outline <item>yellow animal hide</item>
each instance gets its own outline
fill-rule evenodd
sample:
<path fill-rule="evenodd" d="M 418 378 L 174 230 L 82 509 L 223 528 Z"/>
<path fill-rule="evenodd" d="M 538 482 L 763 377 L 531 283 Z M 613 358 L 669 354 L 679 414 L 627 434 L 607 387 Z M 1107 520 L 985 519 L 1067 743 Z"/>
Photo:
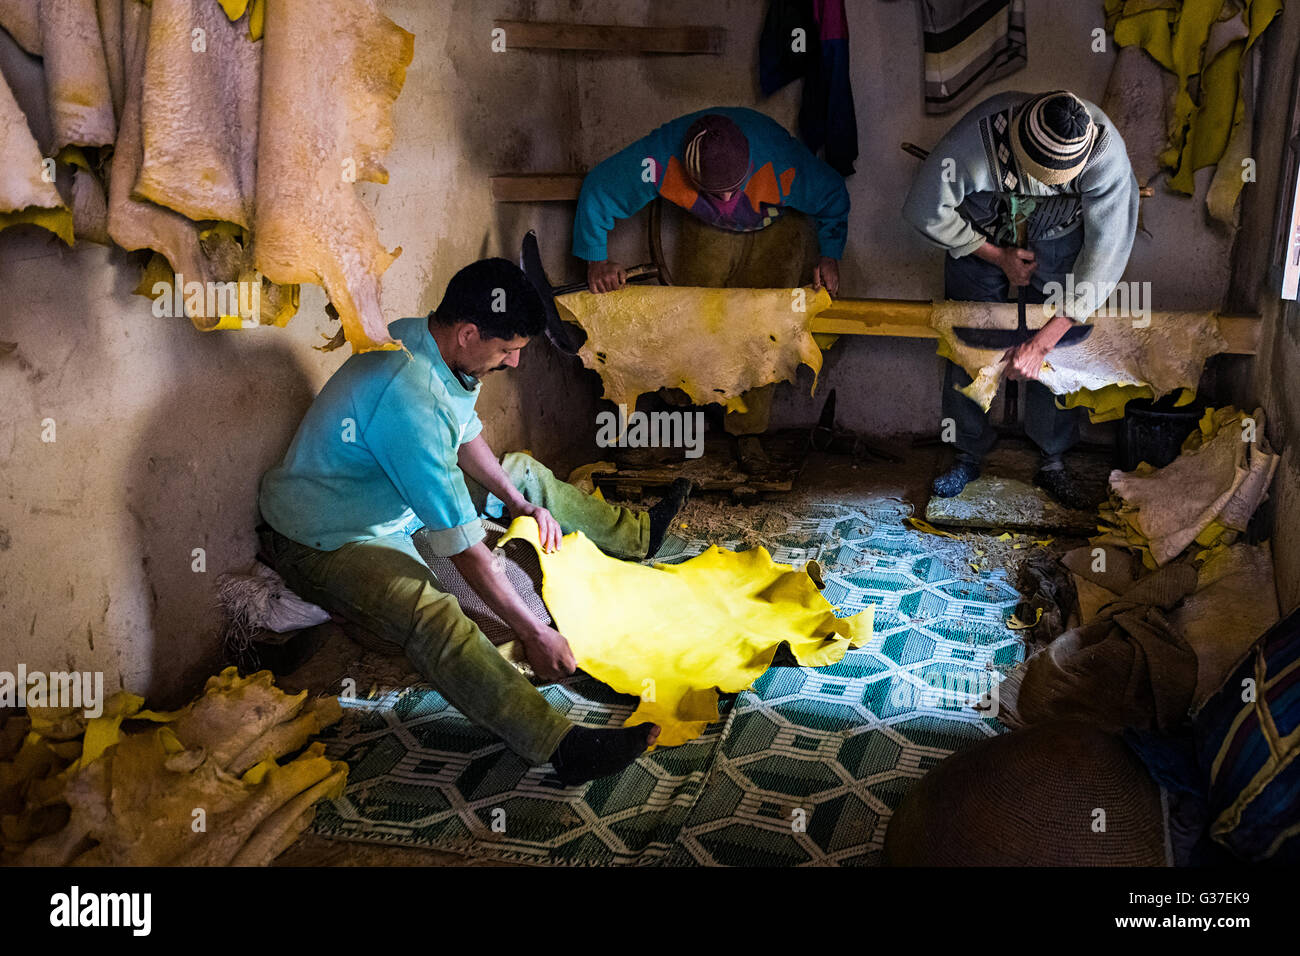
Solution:
<path fill-rule="evenodd" d="M 1 861 L 43 865 L 266 865 L 311 822 L 315 801 L 340 794 L 346 779 L 347 765 L 325 758 L 321 743 L 310 744 L 293 761 L 277 762 L 283 755 L 301 750 L 310 737 L 343 715 L 336 697 L 307 701 L 305 692 L 290 696 L 275 688 L 269 671 L 241 677 L 233 667 L 209 680 L 201 697 L 172 714 L 142 710 L 143 699 L 123 692 L 109 698 L 100 717 L 88 718 L 73 709 L 29 707 L 29 717 L 0 732 L 0 855 Z M 147 720 L 162 726 L 127 731 L 122 724 Z M 26 730 L 20 747 L 10 756 L 18 734 Z M 195 827 L 200 808 L 204 825 Z"/>
<path fill-rule="evenodd" d="M 53 148 L 55 152 L 67 145 L 96 146 L 111 145 L 115 140 L 116 126 L 108 65 L 103 44 L 95 0 L 41 0 L 39 18 L 50 119 L 54 134 Z"/>
<path fill-rule="evenodd" d="M 638 395 L 665 387 L 682 389 L 695 404 L 721 403 L 730 411 L 746 411 L 741 394 L 760 385 L 794 379 L 800 363 L 820 372 L 822 355 L 809 330 L 812 320 L 832 303 L 826 290 L 711 289 L 687 287 L 630 286 L 611 293 L 578 292 L 556 298 L 563 318 L 582 326 L 588 337 L 579 354 L 586 367 L 598 371 L 604 384 L 604 398 L 633 408 Z"/>
<path fill-rule="evenodd" d="M 218 220 L 252 228 L 262 46 L 251 41 L 244 26 L 230 22 L 214 0 L 153 0 L 142 93 L 143 155 L 133 194 L 174 210 L 195 221 Z"/>
<path fill-rule="evenodd" d="M 839 661 L 849 648 L 867 642 L 872 630 L 872 609 L 847 618 L 837 618 L 807 568 L 798 570 L 774 562 L 763 547 L 737 553 L 713 548 L 681 564 L 650 567 L 605 556 L 580 532 L 569 533 L 556 553 L 541 551 L 536 522 L 530 517 L 517 518 L 497 546 L 516 538 L 527 542 L 537 551 L 543 574 L 542 595 L 559 631 L 567 638 L 580 668 L 619 692 L 640 696 L 641 702 L 625 724 L 658 723 L 662 729 L 658 746 L 677 746 L 701 735 L 708 724 L 718 719 L 718 694 L 746 690 L 771 664 L 779 645 L 787 643 L 800 665 L 818 667 Z"/>
<path fill-rule="evenodd" d="M 33 55 L 40 56 L 42 52 L 39 17 L 39 3 L 35 0 L 0 0 L 0 27 L 6 30 L 22 48 Z"/>
<path fill-rule="evenodd" d="M 392 110 L 413 55 L 413 36 L 379 13 L 373 0 L 267 0 L 256 181 L 254 252 L 257 268 L 274 282 L 323 284 L 355 352 L 400 347 L 388 334 L 380 300 L 380 278 L 401 249 L 390 253 L 379 243 L 373 219 L 358 193 L 357 182 L 388 182 L 381 160 L 393 141 Z"/>
<path fill-rule="evenodd" d="M 73 242 L 73 215 L 65 206 L 54 185 L 42 178 L 42 154 L 28 127 L 26 119 L 6 82 L 0 76 L 0 154 L 5 158 L 0 167 L 0 230 L 13 225 L 28 223 L 38 225 L 56 234 L 70 246 Z"/>
<path fill-rule="evenodd" d="M 1241 161 L 1249 156 L 1251 131 L 1250 106 L 1253 78 L 1244 66 L 1261 35 L 1282 10 L 1282 0 L 1241 0 L 1228 5 L 1219 0 L 1185 0 L 1154 3 L 1149 0 L 1106 0 L 1107 21 L 1118 47 L 1140 46 L 1177 79 L 1168 125 L 1169 140 L 1159 160 L 1170 171 L 1170 188 L 1190 196 L 1195 190 L 1194 171 L 1207 166 L 1218 166 L 1206 203 L 1211 214 L 1225 223 L 1232 222 L 1236 200 L 1245 182 Z"/>

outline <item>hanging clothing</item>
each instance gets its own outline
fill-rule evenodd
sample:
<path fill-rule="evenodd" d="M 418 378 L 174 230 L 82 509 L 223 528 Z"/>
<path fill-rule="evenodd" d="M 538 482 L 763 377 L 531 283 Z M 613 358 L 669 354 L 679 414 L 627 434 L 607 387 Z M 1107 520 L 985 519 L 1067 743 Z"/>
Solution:
<path fill-rule="evenodd" d="M 925 82 L 925 113 L 944 114 L 956 110 L 987 84 L 1023 68 L 1027 62 L 1024 0 L 921 0 Z"/>
<path fill-rule="evenodd" d="M 760 37 L 759 60 L 760 82 L 764 95 L 769 95 L 801 76 L 805 81 L 798 123 L 801 139 L 815 153 L 821 150 L 828 165 L 844 176 L 852 175 L 858 153 L 857 128 L 849 68 L 849 40 L 844 0 L 772 0 Z M 796 30 L 802 30 L 803 44 L 795 44 Z"/>

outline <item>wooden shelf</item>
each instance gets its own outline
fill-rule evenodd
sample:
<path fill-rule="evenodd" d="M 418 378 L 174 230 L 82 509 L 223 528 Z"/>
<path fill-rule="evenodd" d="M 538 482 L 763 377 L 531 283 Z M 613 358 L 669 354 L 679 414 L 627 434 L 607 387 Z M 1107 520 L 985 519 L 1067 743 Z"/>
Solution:
<path fill-rule="evenodd" d="M 538 49 L 584 51 L 632 54 L 656 54 L 719 55 L 724 52 L 725 30 L 720 27 L 644 27 L 508 20 L 495 20 L 495 25 L 505 30 L 506 49 Z"/>
<path fill-rule="evenodd" d="M 492 196 L 496 202 L 524 202 L 577 201 L 585 173 L 565 173 L 504 174 L 491 177 Z"/>

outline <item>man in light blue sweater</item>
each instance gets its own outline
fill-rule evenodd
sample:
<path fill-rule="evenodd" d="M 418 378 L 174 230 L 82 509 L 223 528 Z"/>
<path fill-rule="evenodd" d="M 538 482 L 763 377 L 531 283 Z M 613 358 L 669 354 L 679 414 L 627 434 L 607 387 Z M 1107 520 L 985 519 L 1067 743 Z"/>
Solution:
<path fill-rule="evenodd" d="M 1012 285 L 1030 303 L 1061 300 L 1054 317 L 1030 338 L 1006 352 L 1008 378 L 1029 381 L 1025 430 L 1044 457 L 1035 481 L 1057 500 L 1073 508 L 1093 505 L 1081 495 L 1064 464 L 1063 454 L 1078 441 L 1078 410 L 1058 409 L 1053 394 L 1036 379 L 1048 355 L 1072 324 L 1086 322 L 1121 280 L 1137 228 L 1139 193 L 1123 139 L 1102 109 L 1066 91 L 1033 94 L 1012 92 L 996 95 L 973 108 L 941 140 L 920 169 L 904 205 L 904 217 L 933 243 L 949 251 L 945 263 L 945 297 L 954 301 L 1008 301 Z M 943 497 L 955 496 L 980 473 L 981 462 L 997 438 L 983 410 L 955 390 L 971 382 L 964 370 L 947 362 L 942 413 L 955 421 L 957 458 L 952 468 L 934 481 L 934 492 Z"/>

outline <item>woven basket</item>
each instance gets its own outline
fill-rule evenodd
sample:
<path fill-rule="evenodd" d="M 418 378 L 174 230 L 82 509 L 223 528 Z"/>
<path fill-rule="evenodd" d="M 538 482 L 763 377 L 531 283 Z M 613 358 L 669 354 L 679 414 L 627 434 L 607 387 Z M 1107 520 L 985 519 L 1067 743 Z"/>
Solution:
<path fill-rule="evenodd" d="M 1056 721 L 988 739 L 943 761 L 910 791 L 893 816 L 885 838 L 884 861 L 887 865 L 921 866 L 1167 866 L 1161 793 L 1138 759 L 1119 738 L 1082 723 Z"/>

